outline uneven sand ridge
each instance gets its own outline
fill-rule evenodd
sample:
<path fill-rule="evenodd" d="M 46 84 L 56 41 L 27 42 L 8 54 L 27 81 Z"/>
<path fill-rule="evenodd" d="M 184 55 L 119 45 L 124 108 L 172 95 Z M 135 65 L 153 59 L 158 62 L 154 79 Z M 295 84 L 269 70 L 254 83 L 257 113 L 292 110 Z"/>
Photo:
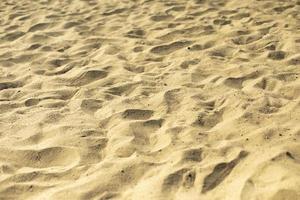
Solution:
<path fill-rule="evenodd" d="M 120 0 L 0 0 L 0 200 L 80 199 L 165 200 L 300 200 L 300 0 L 294 0 Z"/>

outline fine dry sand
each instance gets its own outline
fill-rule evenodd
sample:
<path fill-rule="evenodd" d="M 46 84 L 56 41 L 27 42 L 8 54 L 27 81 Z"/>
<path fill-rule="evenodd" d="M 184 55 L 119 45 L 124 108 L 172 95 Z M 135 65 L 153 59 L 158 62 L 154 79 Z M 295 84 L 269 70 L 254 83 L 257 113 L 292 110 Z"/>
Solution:
<path fill-rule="evenodd" d="M 0 0 L 0 200 L 106 200 L 110 199 L 135 200 L 300 200 L 300 0 L 295 0 Z"/>

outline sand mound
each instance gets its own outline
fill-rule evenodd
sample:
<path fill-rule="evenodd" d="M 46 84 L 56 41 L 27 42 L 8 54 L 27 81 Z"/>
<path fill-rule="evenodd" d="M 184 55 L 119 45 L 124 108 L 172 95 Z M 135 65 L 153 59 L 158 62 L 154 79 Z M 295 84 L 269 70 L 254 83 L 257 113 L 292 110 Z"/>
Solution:
<path fill-rule="evenodd" d="M 163 200 L 167 199 L 236 200 L 295 200 L 300 198 L 300 0 L 189 0 L 63 0 L 1 0 L 0 6 L 0 199 L 93 199 L 98 200 L 111 199 L 134 200 L 144 199 Z"/>

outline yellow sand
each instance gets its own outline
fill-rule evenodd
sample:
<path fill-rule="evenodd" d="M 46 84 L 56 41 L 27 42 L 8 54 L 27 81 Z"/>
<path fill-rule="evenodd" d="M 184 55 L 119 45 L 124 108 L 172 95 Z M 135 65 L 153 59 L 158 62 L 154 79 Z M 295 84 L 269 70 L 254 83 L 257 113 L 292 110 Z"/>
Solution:
<path fill-rule="evenodd" d="M 300 0 L 63 0 L 0 0 L 0 200 L 75 200 L 79 199 L 96 200 L 112 199 L 135 200 L 300 200 Z"/>

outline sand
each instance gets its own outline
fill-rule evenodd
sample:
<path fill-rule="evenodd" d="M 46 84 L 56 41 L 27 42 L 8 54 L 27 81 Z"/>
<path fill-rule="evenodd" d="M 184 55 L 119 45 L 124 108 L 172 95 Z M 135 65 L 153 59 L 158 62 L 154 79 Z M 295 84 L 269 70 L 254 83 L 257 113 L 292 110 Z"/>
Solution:
<path fill-rule="evenodd" d="M 79 199 L 96 200 L 112 199 L 135 200 L 300 200 L 300 0 L 292 0 L 90 0 L 0 0 L 0 199 L 7 200 L 75 200 Z"/>

